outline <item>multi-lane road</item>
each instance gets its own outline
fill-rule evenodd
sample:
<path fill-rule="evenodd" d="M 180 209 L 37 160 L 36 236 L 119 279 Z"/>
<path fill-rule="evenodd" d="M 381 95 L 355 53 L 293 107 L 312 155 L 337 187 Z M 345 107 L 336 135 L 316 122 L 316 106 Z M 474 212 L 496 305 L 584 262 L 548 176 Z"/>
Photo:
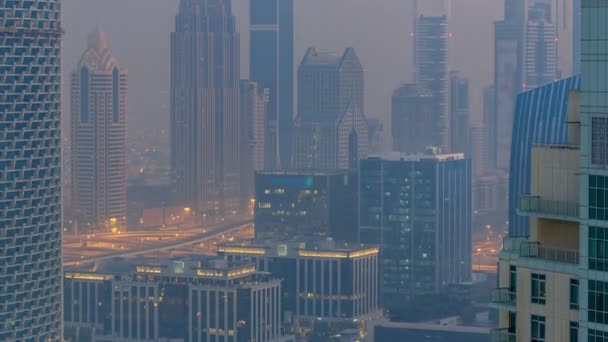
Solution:
<path fill-rule="evenodd" d="M 197 246 L 204 247 L 208 241 L 210 249 L 216 241 L 230 241 L 236 238 L 238 239 L 250 237 L 252 229 L 252 221 L 248 219 L 205 228 L 201 227 L 184 228 L 180 227 L 150 231 L 138 231 L 118 233 L 102 233 L 76 236 L 70 235 L 64 236 L 64 266 L 74 266 L 119 257 L 129 257 L 141 255 L 158 254 L 168 251 L 181 249 L 185 247 Z"/>

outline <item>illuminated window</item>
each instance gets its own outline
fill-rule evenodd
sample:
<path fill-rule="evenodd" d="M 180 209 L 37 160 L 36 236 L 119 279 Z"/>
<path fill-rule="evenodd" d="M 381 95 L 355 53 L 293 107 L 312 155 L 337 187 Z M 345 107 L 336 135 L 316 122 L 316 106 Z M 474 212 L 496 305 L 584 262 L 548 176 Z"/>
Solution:
<path fill-rule="evenodd" d="M 265 202 L 259 202 L 259 208 L 264 209 L 270 209 L 271 207 L 271 203 Z"/>

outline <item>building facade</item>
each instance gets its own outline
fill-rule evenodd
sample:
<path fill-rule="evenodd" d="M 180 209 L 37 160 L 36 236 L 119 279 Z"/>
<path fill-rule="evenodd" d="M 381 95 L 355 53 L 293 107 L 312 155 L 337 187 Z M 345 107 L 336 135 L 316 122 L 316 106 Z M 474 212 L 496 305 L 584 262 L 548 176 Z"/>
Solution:
<path fill-rule="evenodd" d="M 71 76 L 71 177 L 72 205 L 70 209 L 82 230 L 105 230 L 122 231 L 126 230 L 126 149 L 126 117 L 127 73 L 118 63 L 109 46 L 106 34 L 98 30 L 89 36 L 88 48 L 82 56 L 76 69 Z"/>
<path fill-rule="evenodd" d="M 60 128 L 61 106 L 61 0 L 38 0 L 35 7 L 30 0 L 1 1 L 2 25 L 0 33 L 0 125 L 0 232 L 0 340 L 8 341 L 29 340 L 62 341 L 61 275 L 62 260 L 61 253 L 61 133 Z"/>
<path fill-rule="evenodd" d="M 250 0 L 250 79 L 258 83 L 260 87 L 269 89 L 269 98 L 267 118 L 267 125 L 278 127 L 278 140 L 272 145 L 276 150 L 270 156 L 274 157 L 274 166 L 280 165 L 283 169 L 291 167 L 293 121 L 294 115 L 294 0 Z"/>
<path fill-rule="evenodd" d="M 239 174 L 240 153 L 239 98 L 240 91 L 239 58 L 239 35 L 236 30 L 230 1 L 200 0 L 181 0 L 175 23 L 175 30 L 171 35 L 171 173 L 172 191 L 176 204 L 191 207 L 196 215 L 219 216 L 236 212 L 240 207 Z"/>
<path fill-rule="evenodd" d="M 471 127 L 470 120 L 469 89 L 469 84 L 468 79 L 464 77 L 457 70 L 450 72 L 449 104 L 450 122 L 450 151 L 457 153 L 465 153 L 466 156 L 470 157 L 471 148 L 470 141 L 470 131 Z"/>
<path fill-rule="evenodd" d="M 499 310 L 499 328 L 493 331 L 494 339 L 557 341 L 597 341 L 579 334 L 579 324 L 583 321 L 578 312 L 586 307 L 584 301 L 587 296 L 580 278 L 581 249 L 579 245 L 582 230 L 579 226 L 579 161 L 581 157 L 579 146 L 579 93 L 573 90 L 570 95 L 567 119 L 569 123 L 566 142 L 560 144 L 531 146 L 530 166 L 530 193 L 521 195 L 518 199 L 518 214 L 529 218 L 529 237 L 510 236 L 505 240 L 499 258 L 499 287 L 492 292 L 491 305 Z M 554 127 L 555 132 L 559 132 L 561 127 Z M 595 294 L 589 293 L 589 298 L 595 298 Z"/>
<path fill-rule="evenodd" d="M 383 305 L 387 308 L 398 307 L 418 295 L 440 293 L 447 285 L 464 283 L 471 281 L 471 214 L 471 161 L 462 154 L 440 154 L 432 151 L 426 154 L 407 155 L 396 153 L 378 157 L 371 157 L 360 162 L 360 235 L 362 243 L 379 245 L 381 249 L 381 286 Z"/>
<path fill-rule="evenodd" d="M 551 19 L 551 14 L 547 12 L 551 6 L 550 4 L 543 4 L 537 3 L 529 9 L 525 33 L 525 68 L 524 89 L 532 89 L 553 82 L 557 79 L 558 71 L 558 51 L 557 30 Z M 564 56 L 568 59 L 569 55 Z"/>
<path fill-rule="evenodd" d="M 245 80 L 241 80 L 240 87 L 241 92 L 240 97 L 240 110 L 241 114 L 240 119 L 241 128 L 240 139 L 241 147 L 240 171 L 241 181 L 240 186 L 242 207 L 246 207 L 254 194 L 254 184 L 255 172 L 266 169 L 266 147 L 267 127 L 266 123 L 267 107 L 269 99 L 269 89 L 260 89 L 256 82 Z"/>
<path fill-rule="evenodd" d="M 393 150 L 406 153 L 418 153 L 422 152 L 429 146 L 433 146 L 434 141 L 431 133 L 435 129 L 435 125 L 433 113 L 435 104 L 433 93 L 425 86 L 414 84 L 405 84 L 394 91 L 392 98 L 392 132 Z"/>
<path fill-rule="evenodd" d="M 530 193 L 531 163 L 531 153 L 533 145 L 566 144 L 568 140 L 568 97 L 571 90 L 580 88 L 580 77 L 574 76 L 534 89 L 519 94 L 517 98 L 512 142 L 509 185 L 509 237 L 521 237 L 528 236 L 530 232 L 529 218 L 517 215 L 518 200 L 522 195 Z"/>
<path fill-rule="evenodd" d="M 432 130 L 427 132 L 433 137 L 433 146 L 437 146 L 445 151 L 449 151 L 450 147 L 450 135 L 449 100 L 448 47 L 447 16 L 429 16 L 419 15 L 416 20 L 415 45 L 415 69 L 416 83 L 426 86 L 432 93 L 434 100 L 434 104 L 432 120 L 434 126 Z"/>
<path fill-rule="evenodd" d="M 294 167 L 300 169 L 339 169 L 356 168 L 358 161 L 368 155 L 368 128 L 364 113 L 364 78 L 362 66 L 353 48 L 346 48 L 342 54 L 335 54 L 318 51 L 309 47 L 298 70 L 298 113 L 294 125 Z"/>
<path fill-rule="evenodd" d="M 257 240 L 252 243 L 227 244 L 219 247 L 218 254 L 223 255 L 228 262 L 248 262 L 255 263 L 258 270 L 268 272 L 273 276 L 284 280 L 282 284 L 283 298 L 283 318 L 285 329 L 301 334 L 314 329 L 313 323 L 327 322 L 338 323 L 349 323 L 357 328 L 353 322 L 370 320 L 380 316 L 379 297 L 379 250 L 377 246 L 368 246 L 338 243 L 330 239 L 307 238 L 302 240 L 295 239 L 285 240 Z"/>
<path fill-rule="evenodd" d="M 64 276 L 64 298 L 66 337 L 81 341 L 158 341 L 162 340 L 195 341 L 221 341 L 231 342 L 256 340 L 270 342 L 289 341 L 282 333 L 281 300 L 281 282 L 267 275 L 256 272 L 255 265 L 243 263 L 227 263 L 222 260 L 198 260 L 178 259 L 159 263 L 152 263 L 148 260 L 122 261 L 98 265 L 94 270 L 68 270 Z"/>
<path fill-rule="evenodd" d="M 255 206 L 254 215 L 255 235 L 256 239 L 272 239 L 311 235 L 331 237 L 339 241 L 357 242 L 359 239 L 357 227 L 357 215 L 352 212 L 358 209 L 358 178 L 355 170 L 321 171 L 267 171 L 255 173 Z"/>

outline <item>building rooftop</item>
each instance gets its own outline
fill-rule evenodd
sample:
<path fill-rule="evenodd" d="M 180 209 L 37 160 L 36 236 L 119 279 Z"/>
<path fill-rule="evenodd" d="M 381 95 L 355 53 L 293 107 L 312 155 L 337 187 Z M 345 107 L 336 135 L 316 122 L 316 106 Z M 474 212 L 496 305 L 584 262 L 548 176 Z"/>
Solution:
<path fill-rule="evenodd" d="M 378 246 L 337 242 L 330 238 L 314 237 L 298 237 L 288 240 L 258 240 L 226 244 L 219 247 L 217 252 L 229 254 L 262 255 L 277 257 L 284 257 L 288 258 L 301 257 L 336 258 L 349 258 L 349 259 L 378 254 L 379 250 Z"/>
<path fill-rule="evenodd" d="M 184 258 L 161 260 L 146 258 L 123 259 L 119 258 L 98 263 L 92 267 L 65 267 L 65 276 L 69 278 L 99 280 L 111 279 L 115 277 L 129 276 L 140 274 L 144 274 L 173 277 L 173 276 L 230 280 L 240 278 L 258 273 L 254 265 L 246 262 L 228 262 L 224 259 L 219 257 L 193 257 L 189 258 Z"/>
<path fill-rule="evenodd" d="M 426 153 L 419 153 L 411 154 L 399 152 L 389 152 L 377 155 L 370 155 L 367 159 L 378 159 L 392 161 L 411 161 L 432 160 L 441 161 L 454 160 L 458 160 L 465 159 L 464 153 L 452 153 L 446 154 L 440 153 L 438 148 L 431 147 Z"/>
<path fill-rule="evenodd" d="M 258 171 L 255 173 L 265 175 L 288 176 L 328 176 L 350 174 L 354 172 L 352 170 L 344 169 L 287 169 L 285 170 L 264 170 Z"/>

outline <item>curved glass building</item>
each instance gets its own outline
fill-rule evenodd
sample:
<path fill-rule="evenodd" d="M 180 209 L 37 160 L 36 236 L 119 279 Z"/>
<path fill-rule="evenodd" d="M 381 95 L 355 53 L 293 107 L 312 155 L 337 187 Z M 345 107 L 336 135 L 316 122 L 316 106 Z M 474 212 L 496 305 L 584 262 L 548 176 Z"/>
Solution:
<path fill-rule="evenodd" d="M 517 215 L 517 207 L 520 196 L 530 192 L 531 153 L 533 145 L 568 144 L 567 122 L 568 112 L 568 97 L 569 91 L 580 87 L 580 76 L 573 76 L 519 94 L 517 98 L 513 126 L 509 185 L 509 237 L 523 237 L 529 235 L 530 226 L 528 217 Z"/>
<path fill-rule="evenodd" d="M 62 340 L 61 263 L 60 149 L 60 47 L 61 41 L 60 0 L 12 0 L 0 2 L 0 341 L 58 341 Z"/>

